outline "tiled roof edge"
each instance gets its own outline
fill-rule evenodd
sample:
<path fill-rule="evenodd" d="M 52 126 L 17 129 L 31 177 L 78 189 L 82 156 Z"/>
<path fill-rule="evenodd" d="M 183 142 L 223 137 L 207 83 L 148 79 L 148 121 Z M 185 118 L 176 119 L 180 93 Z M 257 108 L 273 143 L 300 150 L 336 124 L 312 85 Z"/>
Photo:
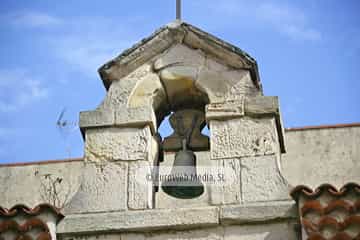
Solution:
<path fill-rule="evenodd" d="M 285 128 L 285 131 L 298 131 L 307 130 L 324 129 L 338 128 L 355 127 L 360 127 L 360 122 L 356 122 L 358 123 L 341 124 L 325 125 L 311 126 L 297 127 L 289 128 Z"/>
<path fill-rule="evenodd" d="M 74 162 L 78 162 L 83 161 L 83 158 L 71 158 L 67 159 L 54 160 L 38 161 L 30 162 L 12 163 L 0 164 L 0 168 L 3 167 L 12 167 L 21 166 L 38 165 L 43 165 L 52 164 L 63 163 Z"/>
<path fill-rule="evenodd" d="M 57 207 L 47 203 L 42 203 L 32 208 L 31 208 L 23 204 L 18 204 L 9 209 L 0 206 L 0 216 L 5 217 L 13 217 L 22 212 L 28 215 L 33 216 L 39 215 L 42 211 L 48 210 L 54 214 L 58 217 L 58 220 L 61 220 L 64 216 Z"/>
<path fill-rule="evenodd" d="M 309 198 L 316 198 L 320 196 L 325 191 L 334 196 L 340 196 L 344 195 L 349 191 L 353 190 L 360 194 L 360 185 L 356 183 L 351 182 L 346 184 L 338 190 L 337 188 L 330 184 L 323 184 L 321 185 L 317 188 L 313 190 L 310 188 L 306 186 L 302 185 L 296 187 L 291 191 L 290 196 L 296 201 L 298 201 L 300 196 L 303 196 Z"/>

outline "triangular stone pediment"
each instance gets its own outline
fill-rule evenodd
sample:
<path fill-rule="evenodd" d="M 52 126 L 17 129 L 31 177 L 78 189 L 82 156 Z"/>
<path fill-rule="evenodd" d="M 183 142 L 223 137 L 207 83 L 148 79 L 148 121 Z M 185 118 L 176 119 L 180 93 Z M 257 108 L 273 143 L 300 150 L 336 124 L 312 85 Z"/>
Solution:
<path fill-rule="evenodd" d="M 256 61 L 249 55 L 237 47 L 230 44 L 185 22 L 175 21 L 157 30 L 150 36 L 142 40 L 130 48 L 126 50 L 117 57 L 100 67 L 99 72 L 106 89 L 110 87 L 111 83 L 129 74 L 158 55 L 164 53 L 167 49 L 180 44 L 195 50 L 200 50 L 222 64 L 234 69 L 243 69 L 249 71 L 254 85 L 261 91 L 261 85 Z"/>

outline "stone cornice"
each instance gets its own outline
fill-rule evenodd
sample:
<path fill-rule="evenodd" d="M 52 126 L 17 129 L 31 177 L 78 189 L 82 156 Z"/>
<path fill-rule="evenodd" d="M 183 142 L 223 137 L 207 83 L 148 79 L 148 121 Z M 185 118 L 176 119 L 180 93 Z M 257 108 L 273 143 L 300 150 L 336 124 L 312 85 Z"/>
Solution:
<path fill-rule="evenodd" d="M 149 125 L 152 132 L 155 133 L 157 124 L 155 115 L 151 108 L 142 107 L 140 108 L 122 108 L 115 111 L 110 109 L 99 109 L 92 111 L 88 111 L 80 112 L 80 127 L 83 133 L 87 129 L 91 128 L 112 127 L 143 127 Z"/>
<path fill-rule="evenodd" d="M 272 221 L 296 219 L 297 217 L 295 202 L 291 201 L 257 203 L 246 205 L 233 205 L 183 209 L 157 209 L 142 211 L 131 211 L 111 212 L 80 214 L 68 215 L 59 223 L 57 233 L 62 236 L 77 234 L 77 235 L 92 234 L 99 234 L 111 232 L 142 232 L 167 229 L 180 230 L 232 224 L 248 224 Z"/>

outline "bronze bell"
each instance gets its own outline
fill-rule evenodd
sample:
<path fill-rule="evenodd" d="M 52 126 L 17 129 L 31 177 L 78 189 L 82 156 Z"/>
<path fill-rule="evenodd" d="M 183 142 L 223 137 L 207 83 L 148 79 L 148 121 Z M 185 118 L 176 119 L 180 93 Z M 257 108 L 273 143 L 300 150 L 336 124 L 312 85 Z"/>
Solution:
<path fill-rule="evenodd" d="M 173 167 L 170 175 L 167 180 L 163 182 L 162 187 L 163 191 L 169 195 L 176 198 L 185 199 L 190 199 L 195 198 L 203 194 L 204 190 L 204 187 L 197 174 L 196 165 L 196 155 L 191 151 L 186 149 L 186 141 L 185 139 L 182 141 L 183 149 L 176 153 Z"/>

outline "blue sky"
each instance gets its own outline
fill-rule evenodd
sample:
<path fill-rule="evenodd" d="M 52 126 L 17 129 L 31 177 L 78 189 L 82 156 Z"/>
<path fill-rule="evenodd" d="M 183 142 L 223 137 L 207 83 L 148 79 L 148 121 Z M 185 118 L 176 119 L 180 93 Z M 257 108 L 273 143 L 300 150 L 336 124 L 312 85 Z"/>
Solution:
<path fill-rule="evenodd" d="M 0 163 L 33 161 L 74 157 L 81 157 L 83 153 L 83 142 L 77 126 L 78 112 L 94 109 L 106 94 L 97 72 L 97 68 L 161 26 L 173 21 L 175 13 L 175 0 L 142 1 L 138 0 L 129 1 L 69 0 L 56 1 L 40 0 L 0 0 Z M 360 122 L 360 14 L 360 1 L 342 0 L 261 1 L 229 0 L 218 1 L 212 0 L 183 0 L 183 20 L 242 48 L 258 61 L 265 96 L 279 96 L 285 127 Z M 60 112 L 66 107 L 64 118 L 70 122 L 69 127 L 61 130 L 55 125 Z"/>

